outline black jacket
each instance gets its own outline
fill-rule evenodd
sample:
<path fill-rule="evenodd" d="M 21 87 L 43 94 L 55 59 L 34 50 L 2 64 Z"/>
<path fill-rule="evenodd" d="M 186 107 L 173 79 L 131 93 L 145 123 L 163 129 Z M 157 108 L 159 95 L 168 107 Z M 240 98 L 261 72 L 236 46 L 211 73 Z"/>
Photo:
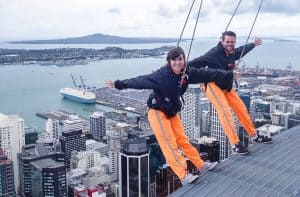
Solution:
<path fill-rule="evenodd" d="M 233 69 L 235 65 L 235 61 L 239 59 L 244 46 L 235 49 L 233 54 L 231 54 L 227 56 L 225 52 L 225 50 L 221 44 L 221 42 L 219 42 L 217 46 L 211 49 L 205 54 L 187 63 L 189 67 L 198 68 L 202 68 L 207 66 L 210 68 L 226 70 L 231 70 Z M 221 89 L 230 91 L 232 89 L 233 79 L 233 78 L 229 79 L 220 79 L 216 80 L 216 83 Z M 245 55 L 255 47 L 256 46 L 252 43 L 246 45 L 245 50 L 243 54 L 243 56 Z"/>
<path fill-rule="evenodd" d="M 180 97 L 183 95 L 187 88 L 189 83 L 202 83 L 214 81 L 220 79 L 228 80 L 233 78 L 233 74 L 232 71 L 226 71 L 218 69 L 209 69 L 205 68 L 197 69 L 191 68 L 187 70 L 185 79 L 180 87 L 181 75 L 177 75 L 174 73 L 169 65 L 163 67 L 150 74 L 141 76 L 134 78 L 123 80 L 115 80 L 115 88 L 120 89 L 130 88 L 133 89 L 152 89 L 153 93 L 149 97 L 147 104 L 149 108 L 158 109 L 162 111 L 169 117 L 174 116 L 181 108 L 181 104 Z"/>

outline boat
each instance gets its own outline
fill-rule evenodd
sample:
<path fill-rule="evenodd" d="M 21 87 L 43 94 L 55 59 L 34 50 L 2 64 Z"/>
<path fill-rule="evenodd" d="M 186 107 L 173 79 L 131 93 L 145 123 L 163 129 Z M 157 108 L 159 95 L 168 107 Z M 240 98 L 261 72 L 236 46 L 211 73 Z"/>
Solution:
<path fill-rule="evenodd" d="M 74 101 L 82 103 L 91 104 L 96 102 L 96 94 L 92 91 L 95 89 L 91 88 L 85 84 L 81 76 L 80 75 L 81 81 L 81 85 L 77 85 L 76 81 L 73 75 L 71 75 L 75 88 L 70 87 L 62 88 L 60 91 L 64 98 Z"/>

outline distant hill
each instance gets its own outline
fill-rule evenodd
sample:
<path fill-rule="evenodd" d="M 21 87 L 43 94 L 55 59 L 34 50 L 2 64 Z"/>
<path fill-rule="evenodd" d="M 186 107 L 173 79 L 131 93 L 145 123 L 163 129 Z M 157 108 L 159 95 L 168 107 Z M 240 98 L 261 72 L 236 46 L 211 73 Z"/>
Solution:
<path fill-rule="evenodd" d="M 60 39 L 39 40 L 23 41 L 12 41 L 7 43 L 16 44 L 121 44 L 142 43 L 164 43 L 177 42 L 177 39 L 171 38 L 143 38 L 129 37 L 125 37 L 106 35 L 100 33 L 94 34 L 86 36 L 70 38 Z"/>

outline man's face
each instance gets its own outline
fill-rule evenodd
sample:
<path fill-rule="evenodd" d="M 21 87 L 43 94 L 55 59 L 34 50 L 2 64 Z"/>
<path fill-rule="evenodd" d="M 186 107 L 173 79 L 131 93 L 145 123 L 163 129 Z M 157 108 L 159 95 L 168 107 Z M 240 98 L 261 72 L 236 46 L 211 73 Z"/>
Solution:
<path fill-rule="evenodd" d="M 227 53 L 233 53 L 235 47 L 236 39 L 234 36 L 231 36 L 225 35 L 224 40 L 221 41 L 221 43 Z"/>

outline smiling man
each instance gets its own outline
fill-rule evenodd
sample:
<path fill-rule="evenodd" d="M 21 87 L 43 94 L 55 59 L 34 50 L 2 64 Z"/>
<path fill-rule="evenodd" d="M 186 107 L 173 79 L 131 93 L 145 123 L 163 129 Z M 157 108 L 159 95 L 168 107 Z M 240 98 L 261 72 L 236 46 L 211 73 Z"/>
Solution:
<path fill-rule="evenodd" d="M 244 154 L 249 153 L 249 150 L 240 143 L 239 138 L 236 131 L 236 127 L 231 113 L 230 108 L 235 112 L 240 122 L 245 129 L 250 138 L 251 141 L 266 143 L 271 143 L 273 139 L 259 135 L 258 135 L 243 101 L 239 97 L 237 93 L 232 89 L 233 79 L 220 79 L 214 82 L 206 83 L 205 86 L 205 93 L 214 106 L 218 114 L 221 124 L 230 143 L 231 144 L 233 153 Z M 235 61 L 239 59 L 243 52 L 243 56 L 252 50 L 253 48 L 262 44 L 262 40 L 256 37 L 253 42 L 241 47 L 235 48 L 236 40 L 236 34 L 231 31 L 224 31 L 221 40 L 218 45 L 210 50 L 205 54 L 193 60 L 188 63 L 189 67 L 196 68 L 198 69 L 204 67 L 226 70 L 233 70 L 235 67 Z"/>

